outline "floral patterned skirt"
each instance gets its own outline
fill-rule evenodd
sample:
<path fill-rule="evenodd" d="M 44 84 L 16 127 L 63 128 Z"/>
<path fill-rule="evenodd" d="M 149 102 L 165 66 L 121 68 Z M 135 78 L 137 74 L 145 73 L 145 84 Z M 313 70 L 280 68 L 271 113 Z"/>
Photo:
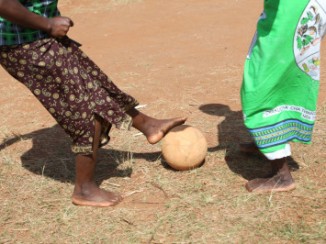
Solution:
<path fill-rule="evenodd" d="M 72 149 L 73 153 L 90 154 L 93 150 L 93 141 L 95 130 L 94 123 L 97 115 L 102 125 L 101 145 L 107 143 L 109 138 L 108 133 L 112 124 L 119 128 L 129 128 L 131 124 L 131 117 L 126 114 L 126 111 L 138 105 L 138 102 L 132 97 L 122 91 L 102 72 L 98 66 L 83 53 L 79 47 L 80 45 L 68 38 L 64 38 L 59 40 L 52 38 L 41 39 L 32 43 L 14 46 L 4 46 L 0 47 L 0 62 L 3 68 L 11 75 L 27 87 L 50 113 L 64 130 L 72 139 Z"/>

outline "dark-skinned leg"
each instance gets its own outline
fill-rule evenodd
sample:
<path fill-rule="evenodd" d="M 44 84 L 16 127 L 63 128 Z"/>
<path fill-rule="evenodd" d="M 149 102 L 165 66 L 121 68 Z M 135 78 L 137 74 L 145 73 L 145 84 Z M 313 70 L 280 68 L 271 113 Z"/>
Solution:
<path fill-rule="evenodd" d="M 75 186 L 74 191 L 72 197 L 72 202 L 77 205 L 87 206 L 102 207 L 106 207 L 115 205 L 121 201 L 122 197 L 118 194 L 100 189 L 97 185 L 94 179 L 95 170 L 96 164 L 97 152 L 99 144 L 101 131 L 101 126 L 100 122 L 96 119 L 95 126 L 95 132 L 93 148 L 93 155 L 76 155 L 76 173 Z"/>
<path fill-rule="evenodd" d="M 275 173 L 272 177 L 266 178 L 258 178 L 247 182 L 245 186 L 248 191 L 258 193 L 282 191 L 289 191 L 295 189 L 295 184 L 291 174 L 285 157 L 281 159 L 279 159 L 271 161 L 272 166 L 273 170 Z"/>
<path fill-rule="evenodd" d="M 133 124 L 132 126 L 143 133 L 146 137 L 149 143 L 154 144 L 160 141 L 165 135 L 168 131 L 177 126 L 180 125 L 184 124 L 187 118 L 183 117 L 179 118 L 165 119 L 161 119 L 163 120 L 153 118 L 146 115 L 134 108 L 130 109 L 126 113 L 132 117 Z"/>

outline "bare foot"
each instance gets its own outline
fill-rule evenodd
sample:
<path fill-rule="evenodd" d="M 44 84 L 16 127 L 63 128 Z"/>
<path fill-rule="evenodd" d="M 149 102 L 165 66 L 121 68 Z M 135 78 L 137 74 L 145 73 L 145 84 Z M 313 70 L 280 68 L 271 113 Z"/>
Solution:
<path fill-rule="evenodd" d="M 151 119 L 147 120 L 145 124 L 144 125 L 144 130 L 142 131 L 146 137 L 149 143 L 152 144 L 158 143 L 171 129 L 177 126 L 184 124 L 187 119 L 188 118 L 177 118 L 161 120 L 151 118 Z"/>
<path fill-rule="evenodd" d="M 248 191 L 250 192 L 259 193 L 272 192 L 289 191 L 295 189 L 295 184 L 293 180 L 291 174 L 290 177 L 282 175 L 283 174 L 277 174 L 270 178 L 258 178 L 247 182 L 245 186 Z"/>
<path fill-rule="evenodd" d="M 131 116 L 133 122 L 132 126 L 141 132 L 145 135 L 149 143 L 152 144 L 158 143 L 168 132 L 168 131 L 177 126 L 184 124 L 187 119 L 186 117 L 182 117 L 169 119 L 156 119 L 146 115 L 134 108 L 129 109 L 126 113 Z"/>
<path fill-rule="evenodd" d="M 92 183 L 88 184 L 85 184 L 82 188 L 76 187 L 75 188 L 72 196 L 72 200 L 73 204 L 83 206 L 102 207 L 106 207 L 113 206 L 119 203 L 122 199 L 122 197 L 118 194 L 101 189 Z"/>
<path fill-rule="evenodd" d="M 251 143 L 242 143 L 239 145 L 240 149 L 241 152 L 250 154 L 259 153 L 260 153 L 260 152 L 257 146 L 254 142 L 249 142 Z"/>

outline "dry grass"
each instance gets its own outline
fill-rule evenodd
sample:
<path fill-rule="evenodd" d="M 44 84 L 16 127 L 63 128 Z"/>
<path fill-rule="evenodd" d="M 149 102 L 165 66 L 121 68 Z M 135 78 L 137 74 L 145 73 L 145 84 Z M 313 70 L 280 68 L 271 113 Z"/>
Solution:
<path fill-rule="evenodd" d="M 254 171 L 258 172 L 262 159 L 258 157 L 249 158 L 236 152 L 236 141 L 231 137 L 222 143 L 228 147 L 217 149 L 211 148 L 204 165 L 200 168 L 191 171 L 181 172 L 172 171 L 161 161 L 160 146 L 145 146 L 145 138 L 136 135 L 136 131 L 123 132 L 114 130 L 112 134 L 113 140 L 111 146 L 101 150 L 97 174 L 97 179 L 103 188 L 121 192 L 125 195 L 125 201 L 115 208 L 103 209 L 73 206 L 69 197 L 73 188 L 74 168 L 72 164 L 73 158 L 69 150 L 69 141 L 58 127 L 49 119 L 47 124 L 40 131 L 41 124 L 25 124 L 26 135 L 18 135 L 10 131 L 9 127 L 1 123 L 1 137 L 3 141 L 1 152 L 0 191 L 1 212 L 0 217 L 0 243 L 169 243 L 302 243 L 323 243 L 325 239 L 325 155 L 322 151 L 324 144 L 319 138 L 324 135 L 326 114 L 320 110 L 316 130 L 314 147 L 295 145 L 294 157 L 299 162 L 300 170 L 293 173 L 299 187 L 294 192 L 265 195 L 248 194 L 243 187 L 246 178 Z M 241 124 L 241 119 L 236 120 L 233 116 L 233 123 L 223 127 L 229 133 Z M 200 128 L 210 127 L 203 121 L 195 121 Z M 198 107 L 189 106 L 193 113 L 198 113 Z M 21 115 L 29 120 L 31 116 L 26 113 Z M 34 116 L 35 120 L 44 121 L 44 115 L 42 119 Z M 8 108 L 0 111 L 6 113 Z M 10 129 L 21 130 L 17 127 Z"/>
<path fill-rule="evenodd" d="M 157 92 L 161 95 L 156 99 L 143 98 L 150 101 L 143 111 L 156 117 L 168 117 L 184 111 L 189 116 L 188 123 L 202 130 L 209 142 L 209 150 L 204 166 L 190 171 L 180 172 L 169 169 L 161 158 L 160 145 L 151 146 L 135 131 L 112 131 L 112 143 L 100 151 L 96 178 L 101 187 L 122 193 L 126 197 L 121 204 L 113 208 L 100 208 L 78 207 L 71 204 L 70 196 L 73 188 L 74 174 L 73 156 L 69 150 L 70 141 L 47 113 L 28 91 L 1 70 L 0 127 L 0 243 L 326 243 L 326 211 L 325 207 L 326 185 L 325 164 L 326 104 L 320 103 L 313 145 L 293 145 L 293 174 L 298 188 L 292 192 L 260 195 L 247 193 L 243 186 L 248 178 L 267 172 L 266 161 L 258 156 L 249 157 L 238 153 L 237 144 L 248 136 L 242 125 L 242 117 L 239 108 L 238 91 L 241 79 L 242 66 L 235 61 L 235 65 L 207 63 L 202 72 L 195 72 L 184 65 L 178 65 L 171 81 L 182 87 L 176 94 L 168 83 Z M 154 64 L 156 57 L 134 64 L 136 68 L 116 75 L 123 80 L 122 86 L 129 92 L 137 91 L 150 93 L 148 89 L 158 82 L 167 82 L 161 76 Z M 144 83 L 132 83 L 139 76 L 144 78 Z M 326 85 L 326 72 L 322 76 L 322 87 Z M 204 1 L 210 4 L 215 5 L 215 1 Z"/>

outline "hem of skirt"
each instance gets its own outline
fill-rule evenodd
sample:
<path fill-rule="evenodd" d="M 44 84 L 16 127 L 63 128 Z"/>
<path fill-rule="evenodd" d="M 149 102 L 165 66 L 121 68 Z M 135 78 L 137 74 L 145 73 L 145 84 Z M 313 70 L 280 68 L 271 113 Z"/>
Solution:
<path fill-rule="evenodd" d="M 263 151 L 263 153 L 267 159 L 272 160 L 274 160 L 284 158 L 291 156 L 291 149 L 290 144 L 286 144 L 284 148 L 276 151 L 275 152 L 265 153 Z"/>
<path fill-rule="evenodd" d="M 81 154 L 88 155 L 93 153 L 93 149 L 92 146 L 84 146 L 72 145 L 71 148 L 72 152 L 76 154 Z"/>
<path fill-rule="evenodd" d="M 116 128 L 120 129 L 121 130 L 130 130 L 130 129 L 132 126 L 132 117 L 131 117 L 128 115 L 126 115 L 122 121 L 116 124 Z"/>
<path fill-rule="evenodd" d="M 134 108 L 139 105 L 139 102 L 136 100 L 134 100 L 134 102 L 130 104 L 129 105 L 124 107 L 123 110 L 124 108 L 124 112 L 126 112 L 131 109 Z"/>
<path fill-rule="evenodd" d="M 83 146 L 73 145 L 71 147 L 72 152 L 76 154 L 91 154 L 93 153 L 93 149 L 91 145 L 87 146 Z M 130 129 L 132 125 L 132 117 L 127 114 L 126 114 L 122 121 L 118 123 L 116 123 L 116 127 L 119 129 L 121 129 L 130 130 Z M 123 108 L 125 112 L 131 109 L 131 108 L 135 108 L 138 104 L 139 105 L 138 101 L 136 101 Z M 109 142 L 109 140 L 104 144 L 100 145 L 100 147 L 104 146 L 105 145 Z M 103 117 L 102 118 L 106 121 Z"/>
<path fill-rule="evenodd" d="M 126 115 L 122 121 L 116 124 L 116 128 L 126 130 L 130 130 L 130 129 L 132 126 L 132 117 L 127 114 Z M 138 101 L 135 101 L 134 103 L 127 105 L 129 106 L 124 107 L 124 112 L 126 112 L 131 109 L 134 108 L 139 105 Z"/>

